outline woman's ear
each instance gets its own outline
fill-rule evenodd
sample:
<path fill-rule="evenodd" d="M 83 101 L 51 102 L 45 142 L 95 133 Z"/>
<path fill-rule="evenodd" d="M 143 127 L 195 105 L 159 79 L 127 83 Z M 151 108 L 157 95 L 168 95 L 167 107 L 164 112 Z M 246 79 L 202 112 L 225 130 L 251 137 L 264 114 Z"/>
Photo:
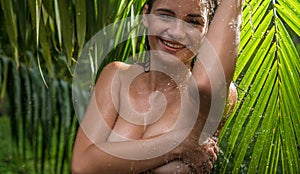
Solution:
<path fill-rule="evenodd" d="M 143 8 L 143 23 L 145 27 L 148 27 L 149 25 L 148 18 L 147 17 L 149 8 L 148 4 L 145 4 Z"/>

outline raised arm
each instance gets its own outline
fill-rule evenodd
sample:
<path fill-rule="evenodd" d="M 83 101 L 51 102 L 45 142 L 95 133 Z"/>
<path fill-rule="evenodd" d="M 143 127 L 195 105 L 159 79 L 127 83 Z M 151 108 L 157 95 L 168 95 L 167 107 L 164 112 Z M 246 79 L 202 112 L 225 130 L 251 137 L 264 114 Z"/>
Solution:
<path fill-rule="evenodd" d="M 222 0 L 217 9 L 211 24 L 209 25 L 207 34 L 201 46 L 192 72 L 198 88 L 200 96 L 200 116 L 199 127 L 204 129 L 198 131 L 204 130 L 204 132 L 209 132 L 206 130 L 214 131 L 211 129 L 216 129 L 217 125 L 221 118 L 226 97 L 229 86 L 232 80 L 237 58 L 240 30 L 242 4 L 242 0 Z M 204 123 L 208 120 L 213 124 L 213 128 L 204 127 Z M 200 136 L 200 141 L 204 140 Z M 213 114 L 213 118 L 209 116 Z"/>
<path fill-rule="evenodd" d="M 242 4 L 242 0 L 222 0 L 217 9 L 213 19 L 209 27 L 208 32 L 206 36 L 207 40 L 204 41 L 199 53 L 199 57 L 200 61 L 196 61 L 195 65 L 193 69 L 193 74 L 198 84 L 200 89 L 209 94 L 211 88 L 209 79 L 207 73 L 214 74 L 221 69 L 217 67 L 215 55 L 221 64 L 225 78 L 226 84 L 228 88 L 232 79 L 235 67 L 237 56 L 238 47 L 239 41 L 241 17 Z M 212 58 L 209 56 L 215 56 Z"/>

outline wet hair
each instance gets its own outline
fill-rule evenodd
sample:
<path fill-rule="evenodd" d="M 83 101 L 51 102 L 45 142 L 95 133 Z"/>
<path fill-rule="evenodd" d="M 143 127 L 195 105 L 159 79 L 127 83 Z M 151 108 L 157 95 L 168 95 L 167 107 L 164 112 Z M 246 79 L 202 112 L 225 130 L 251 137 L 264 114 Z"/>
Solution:
<path fill-rule="evenodd" d="M 209 21 L 211 21 L 213 17 L 217 7 L 219 3 L 218 4 L 218 0 L 199 0 L 201 1 L 205 1 L 201 3 L 204 3 L 202 4 L 206 3 L 209 10 Z M 152 8 L 153 4 L 156 0 L 147 0 L 145 4 L 146 4 L 148 5 L 148 9 L 147 13 L 151 13 L 150 12 Z"/>

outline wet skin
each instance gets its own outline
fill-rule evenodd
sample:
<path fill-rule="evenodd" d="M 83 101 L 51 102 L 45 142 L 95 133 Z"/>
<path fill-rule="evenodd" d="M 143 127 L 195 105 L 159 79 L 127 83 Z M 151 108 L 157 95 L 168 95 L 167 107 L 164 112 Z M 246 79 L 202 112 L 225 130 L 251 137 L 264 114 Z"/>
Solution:
<path fill-rule="evenodd" d="M 72 158 L 72 170 L 74 174 L 87 173 L 136 173 L 149 170 L 155 173 L 188 173 L 192 167 L 196 169 L 198 173 L 206 173 L 210 170 L 218 152 L 217 144 L 212 139 L 202 146 L 198 144 L 199 136 L 209 112 L 211 89 L 210 80 L 207 74 L 215 74 L 221 71 L 223 76 L 216 76 L 215 81 L 219 82 L 225 74 L 226 84 L 220 84 L 228 87 L 232 79 L 236 61 L 239 32 L 228 25 L 232 20 L 238 20 L 241 13 L 241 0 L 222 0 L 207 33 L 207 24 L 205 12 L 201 12 L 202 7 L 199 6 L 198 0 L 156 0 L 150 12 L 155 18 L 143 18 L 144 25 L 148 28 L 148 33 L 153 35 L 149 37 L 150 49 L 157 52 L 150 54 L 152 69 L 159 66 L 165 67 L 183 79 L 182 83 L 175 83 L 174 78 L 167 74 L 155 71 L 145 72 L 142 66 L 136 65 L 130 65 L 119 62 L 114 62 L 106 66 L 101 73 L 97 82 L 84 118 L 78 131 Z M 182 98 L 180 94 L 181 87 L 186 85 L 186 75 L 192 75 L 195 79 L 201 102 L 200 110 L 194 127 L 183 142 L 170 151 L 153 158 L 145 158 L 141 160 L 133 160 L 113 155 L 115 153 L 140 156 L 159 148 L 170 145 L 170 139 L 175 140 L 182 135 L 182 131 L 174 130 L 173 126 L 177 121 L 179 109 L 185 109 L 179 103 L 193 103 L 193 94 L 187 93 L 189 97 Z M 199 47 L 207 48 L 207 44 L 200 43 L 205 35 L 218 55 L 218 60 L 221 64 L 222 68 L 215 68 L 215 62 L 211 60 L 211 50 L 205 49 L 201 50 L 202 61 L 208 60 L 206 67 L 197 60 L 191 69 L 191 61 Z M 161 108 L 165 111 L 158 114 L 146 114 L 143 120 L 140 116 L 134 117 L 125 114 L 130 108 L 140 113 L 146 113 L 153 110 L 151 106 L 155 106 L 155 110 Z M 184 114 L 186 119 L 180 120 L 184 127 L 188 123 L 190 114 Z M 180 65 L 178 61 L 183 64 L 188 73 L 181 68 L 175 69 Z M 134 72 L 139 75 L 132 79 L 128 77 Z M 147 4 L 143 13 L 148 13 Z M 130 102 L 131 107 L 123 107 Z M 175 18 L 185 22 L 179 23 Z M 188 108 L 188 112 L 196 109 Z M 159 105 L 165 103 L 164 108 Z"/>
<path fill-rule="evenodd" d="M 162 51 L 162 53 L 157 52 L 151 55 L 151 62 L 153 67 L 153 62 L 167 66 L 177 66 L 175 65 L 170 65 L 171 58 L 164 53 L 170 54 L 180 60 L 188 68 L 190 68 L 191 62 L 205 34 L 207 30 L 207 15 L 206 10 L 200 8 L 198 1 L 166 0 L 157 0 L 153 5 L 150 14 L 155 15 L 148 18 L 144 17 L 144 25 L 147 27 L 149 36 L 149 43 L 151 50 Z M 130 102 L 135 110 L 142 113 L 151 109 L 149 102 L 150 95 L 152 95 L 152 100 L 157 103 L 161 103 L 160 98 L 154 94 L 158 92 L 166 97 L 166 109 L 163 115 L 160 116 L 159 119 L 155 118 L 156 122 L 143 126 L 130 124 L 123 116 L 119 116 L 113 129 L 116 134 L 109 137 L 109 141 L 117 141 L 125 137 L 131 139 L 146 139 L 160 135 L 170 131 L 174 125 L 179 114 L 181 101 L 180 92 L 176 83 L 168 75 L 161 73 L 151 71 L 147 73 L 141 73 L 131 84 L 129 92 Z M 188 165 L 180 161 L 175 160 L 150 171 L 154 173 L 187 173 L 192 170 Z M 205 145 L 207 156 L 203 156 L 203 160 L 198 163 L 209 159 L 209 157 L 216 161 L 217 148 L 215 141 Z M 138 67 L 130 67 L 122 72 L 122 77 L 118 78 L 128 82 L 126 74 L 138 70 L 134 70 Z M 144 13 L 148 11 L 147 4 L 144 9 Z M 209 168 L 211 168 L 211 162 L 206 162 L 210 164 Z"/>

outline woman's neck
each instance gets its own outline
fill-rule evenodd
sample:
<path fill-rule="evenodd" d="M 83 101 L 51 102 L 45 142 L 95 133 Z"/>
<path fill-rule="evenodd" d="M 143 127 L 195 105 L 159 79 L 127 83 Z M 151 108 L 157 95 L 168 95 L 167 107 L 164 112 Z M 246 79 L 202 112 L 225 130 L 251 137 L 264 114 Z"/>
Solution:
<path fill-rule="evenodd" d="M 148 73 L 147 73 L 149 81 L 150 86 L 149 87 L 151 91 L 161 91 L 161 92 L 165 91 L 169 91 L 175 89 L 177 86 L 176 82 L 168 75 L 163 72 L 155 71 L 154 72 L 153 70 Z"/>
<path fill-rule="evenodd" d="M 187 66 L 183 63 L 178 60 L 169 62 L 164 60 L 162 60 L 156 57 L 152 57 L 151 59 L 150 57 L 150 71 L 146 73 L 147 79 L 149 80 L 150 84 L 150 89 L 154 91 L 159 90 L 168 91 L 181 86 L 185 86 L 189 79 L 191 75 L 191 73 Z"/>

